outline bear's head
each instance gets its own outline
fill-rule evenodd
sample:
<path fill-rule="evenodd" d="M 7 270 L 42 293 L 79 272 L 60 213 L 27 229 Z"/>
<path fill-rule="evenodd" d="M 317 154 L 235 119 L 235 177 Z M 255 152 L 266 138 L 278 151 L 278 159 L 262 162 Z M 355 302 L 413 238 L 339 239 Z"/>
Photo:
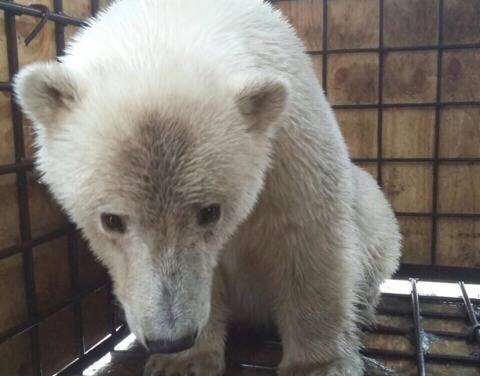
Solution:
<path fill-rule="evenodd" d="M 89 241 L 94 252 L 108 269 L 114 283 L 114 291 L 124 308 L 130 328 L 141 342 L 157 352 L 175 352 L 191 346 L 210 318 L 213 280 L 220 273 L 214 273 L 223 246 L 253 209 L 262 187 L 276 129 L 287 105 L 288 85 L 282 79 L 258 71 L 226 77 L 196 77 L 194 82 L 172 73 L 171 77 L 138 81 L 127 74 L 86 73 L 62 63 L 36 63 L 23 69 L 15 79 L 15 95 L 26 115 L 32 120 L 36 137 L 36 165 L 42 176 L 42 180 Z"/>

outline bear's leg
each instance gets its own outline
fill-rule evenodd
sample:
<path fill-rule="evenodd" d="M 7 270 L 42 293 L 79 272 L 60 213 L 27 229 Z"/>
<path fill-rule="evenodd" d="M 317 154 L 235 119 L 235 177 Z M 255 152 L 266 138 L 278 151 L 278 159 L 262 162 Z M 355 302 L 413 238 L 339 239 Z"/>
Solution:
<path fill-rule="evenodd" d="M 211 311 L 209 321 L 202 331 L 197 340 L 195 345 L 190 349 L 180 353 L 167 355 L 163 354 L 155 354 L 151 355 L 145 367 L 143 376 L 218 376 L 223 375 L 225 367 L 224 353 L 225 351 L 225 311 L 223 283 L 217 272 L 213 286 Z"/>
<path fill-rule="evenodd" d="M 343 287 L 341 279 L 338 286 L 328 282 L 328 276 L 324 276 L 323 283 L 303 287 L 297 286 L 294 291 L 289 291 L 282 303 L 277 307 L 276 318 L 277 325 L 282 339 L 283 351 L 283 358 L 278 371 L 280 376 L 358 376 L 363 375 L 363 362 L 359 353 L 360 343 L 357 334 L 358 329 L 355 320 L 354 300 L 352 295 L 348 294 L 348 282 Z"/>

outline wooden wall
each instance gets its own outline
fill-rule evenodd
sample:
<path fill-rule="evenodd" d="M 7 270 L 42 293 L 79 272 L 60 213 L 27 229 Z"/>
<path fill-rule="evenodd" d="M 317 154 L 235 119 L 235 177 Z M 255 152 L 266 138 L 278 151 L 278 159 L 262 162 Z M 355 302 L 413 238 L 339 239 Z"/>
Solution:
<path fill-rule="evenodd" d="M 296 28 L 313 60 L 319 80 L 323 83 L 328 98 L 334 107 L 353 159 L 380 181 L 399 217 L 404 237 L 403 262 L 410 264 L 470 267 L 480 267 L 480 74 L 478 68 L 480 61 L 480 2 L 476 0 L 283 0 L 275 2 Z"/>

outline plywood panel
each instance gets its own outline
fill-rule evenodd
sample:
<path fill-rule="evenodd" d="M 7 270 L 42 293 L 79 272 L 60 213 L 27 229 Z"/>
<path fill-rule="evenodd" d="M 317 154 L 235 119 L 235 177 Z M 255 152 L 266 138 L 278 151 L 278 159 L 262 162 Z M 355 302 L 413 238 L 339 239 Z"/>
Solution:
<path fill-rule="evenodd" d="M 20 67 L 21 66 L 40 60 L 50 60 L 54 58 L 56 54 L 55 36 L 54 29 L 54 23 L 50 22 L 47 23 L 33 41 L 27 46 L 25 45 L 24 40 L 28 36 L 38 23 L 40 19 L 33 17 L 24 15 L 16 18 L 17 35 L 18 43 L 18 55 Z M 39 0 L 34 3 L 46 5 L 49 9 L 53 9 L 53 0 Z M 18 3 L 25 5 L 31 5 L 31 0 L 19 0 Z"/>
<path fill-rule="evenodd" d="M 0 14 L 0 81 L 4 81 L 4 82 L 8 81 L 9 77 L 8 69 L 7 50 L 7 46 L 5 32 L 5 23 L 4 14 L 3 10 Z"/>
<path fill-rule="evenodd" d="M 396 211 L 403 212 L 431 212 L 432 208 L 432 165 L 424 163 L 414 163 L 403 162 L 399 163 L 385 163 L 383 167 L 383 175 L 384 189 L 389 198 L 391 203 Z"/>
<path fill-rule="evenodd" d="M 11 164 L 15 162 L 15 156 L 14 139 L 12 122 L 11 115 L 10 104 L 10 94 L 6 92 L 0 92 L 0 165 L 5 164 Z"/>
<path fill-rule="evenodd" d="M 12 328 L 24 322 L 28 319 L 24 281 L 23 265 L 21 255 L 16 255 L 0 261 L 0 333 Z"/>
<path fill-rule="evenodd" d="M 430 318 L 422 317 L 422 327 L 427 331 L 433 331 L 437 330 L 442 331 L 447 331 L 460 333 L 465 332 L 468 330 L 465 320 L 440 319 L 436 318 Z"/>
<path fill-rule="evenodd" d="M 107 281 L 107 275 L 106 270 L 96 259 L 89 249 L 87 242 L 81 238 L 79 240 L 79 271 L 80 285 L 82 289 L 87 289 L 92 288 L 97 286 L 101 283 Z"/>
<path fill-rule="evenodd" d="M 377 47 L 379 44 L 379 0 L 357 0 L 355 3 L 355 11 L 352 11 L 352 4 L 351 0 L 336 0 L 327 2 L 328 6 L 328 40 L 327 44 L 329 49 L 346 48 L 360 48 Z"/>
<path fill-rule="evenodd" d="M 85 344 L 87 352 L 92 347 L 105 338 L 109 333 L 110 326 L 109 317 L 110 303 L 108 299 L 108 294 L 105 288 L 92 293 L 82 300 L 82 311 L 83 325 L 85 340 Z"/>
<path fill-rule="evenodd" d="M 480 2 L 477 0 L 444 0 L 444 18 L 445 22 L 443 31 L 444 35 L 444 42 L 449 44 L 468 43 L 480 43 Z"/>
<path fill-rule="evenodd" d="M 11 376 L 33 376 L 32 363 L 31 348 L 30 333 L 28 332 L 15 337 L 1 344 L 0 345 L 0 375 Z"/>
<path fill-rule="evenodd" d="M 443 164 L 439 167 L 439 195 L 438 210 L 442 213 L 470 213 L 468 214 L 480 213 L 480 164 L 470 164 L 451 163 Z"/>
<path fill-rule="evenodd" d="M 478 367 L 472 367 L 456 365 L 427 364 L 426 369 L 427 375 L 442 376 L 460 375 L 463 376 L 478 376 Z"/>
<path fill-rule="evenodd" d="M 384 0 L 384 44 L 387 46 L 416 46 L 435 45 L 438 41 L 438 0 Z"/>
<path fill-rule="evenodd" d="M 420 51 L 418 52 L 393 52 L 385 54 L 384 89 L 384 101 L 387 103 L 407 103 L 430 102 L 435 101 L 436 95 L 437 69 L 437 52 L 427 51 Z"/>
<path fill-rule="evenodd" d="M 472 354 L 476 351 L 478 351 L 478 346 L 475 344 L 470 344 L 466 341 L 462 339 L 456 340 L 449 338 L 444 338 L 440 337 L 430 342 L 429 346 L 429 350 L 433 353 L 440 354 L 463 355 L 467 355 Z"/>
<path fill-rule="evenodd" d="M 469 101 L 480 100 L 480 72 L 478 68 L 480 65 L 480 49 L 473 50 L 454 50 L 445 52 L 443 60 L 443 80 L 442 101 Z"/>
<path fill-rule="evenodd" d="M 17 188 L 15 175 L 0 175 L 0 250 L 20 243 L 20 237 L 19 210 L 17 201 Z"/>
<path fill-rule="evenodd" d="M 71 274 L 69 264 L 68 241 L 66 237 L 62 237 L 34 248 L 33 252 L 34 260 L 34 273 L 38 308 L 41 313 L 45 314 L 60 306 L 72 298 L 71 279 Z"/>
<path fill-rule="evenodd" d="M 433 155 L 435 127 L 435 110 L 432 108 L 421 109 L 403 108 L 397 109 L 389 109 L 384 111 L 383 116 L 383 156 L 389 158 L 431 158 Z"/>
<path fill-rule="evenodd" d="M 90 17 L 91 13 L 91 0 L 63 0 L 63 12 L 68 15 L 71 16 L 83 19 Z"/>
<path fill-rule="evenodd" d="M 413 351 L 412 344 L 408 336 L 398 335 L 390 335 L 384 334 L 370 333 L 365 335 L 362 341 L 365 347 L 386 350 L 391 349 L 389 350 L 408 351 Z"/>
<path fill-rule="evenodd" d="M 441 116 L 440 139 L 440 157 L 445 158 L 480 158 L 480 108 L 476 107 L 447 107 L 442 110 Z"/>
<path fill-rule="evenodd" d="M 57 230 L 67 224 L 67 219 L 44 186 L 39 184 L 30 174 L 28 180 L 31 225 L 32 235 L 34 238 Z"/>
<path fill-rule="evenodd" d="M 377 148 L 378 110 L 337 110 L 336 113 L 337 119 L 347 143 L 351 157 L 354 158 L 373 158 L 377 157 L 378 152 Z"/>
<path fill-rule="evenodd" d="M 432 221 L 430 218 L 406 217 L 400 217 L 399 222 L 403 239 L 402 242 L 403 245 L 402 250 L 402 262 L 412 264 L 423 264 L 427 265 L 431 263 L 432 230 Z"/>
<path fill-rule="evenodd" d="M 327 80 L 328 86 L 328 98 L 332 104 L 366 104 L 378 102 L 378 55 L 375 53 L 352 53 L 350 54 L 339 54 L 329 55 L 328 60 L 328 76 Z"/>
<path fill-rule="evenodd" d="M 322 50 L 323 40 L 323 0 L 303 0 L 301 1 L 279 1 L 278 5 L 283 14 L 288 18 L 297 31 L 298 34 L 305 44 L 308 51 L 318 51 Z"/>
<path fill-rule="evenodd" d="M 62 369 L 78 357 L 79 349 L 79 345 L 76 340 L 73 309 L 69 308 L 61 311 L 55 315 L 51 316 L 45 321 L 40 324 L 39 328 L 41 363 L 44 374 L 50 375 L 57 372 Z"/>
<path fill-rule="evenodd" d="M 440 218 L 438 225 L 437 242 L 438 246 L 437 255 L 437 264 L 442 265 L 468 267 L 480 267 L 480 219 L 468 219 Z"/>
<path fill-rule="evenodd" d="M 92 12 L 91 5 L 91 0 L 64 0 L 63 3 L 64 13 L 68 14 L 68 15 L 82 19 L 86 19 L 90 17 Z M 77 33 L 80 28 L 73 26 L 69 26 L 65 28 L 65 39 L 67 42 Z"/>

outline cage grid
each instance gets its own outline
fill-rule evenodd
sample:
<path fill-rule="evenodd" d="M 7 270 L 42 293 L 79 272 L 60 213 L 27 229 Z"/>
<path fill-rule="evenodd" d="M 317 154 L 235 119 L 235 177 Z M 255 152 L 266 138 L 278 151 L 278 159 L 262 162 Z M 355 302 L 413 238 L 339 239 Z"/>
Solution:
<path fill-rule="evenodd" d="M 127 329 L 117 316 L 112 305 L 110 312 L 110 336 L 87 352 L 85 346 L 85 339 L 82 323 L 82 302 L 89 295 L 104 289 L 111 290 L 110 280 L 106 280 L 92 287 L 85 289 L 80 287 L 79 280 L 78 231 L 73 225 L 69 224 L 59 229 L 36 238 L 32 238 L 30 221 L 27 174 L 33 167 L 32 161 L 26 158 L 22 114 L 11 95 L 11 109 L 14 137 L 15 164 L 0 166 L 0 175 L 12 173 L 16 174 L 18 198 L 18 204 L 20 215 L 20 244 L 0 250 L 0 261 L 18 254 L 22 255 L 25 289 L 29 319 L 10 329 L 0 334 L 0 344 L 16 336 L 29 333 L 31 342 L 32 374 L 39 375 L 45 374 L 41 364 L 39 325 L 56 314 L 69 309 L 73 309 L 74 317 L 76 342 L 78 346 L 78 357 L 62 372 L 69 375 L 74 368 L 81 368 L 107 351 L 113 344 L 126 335 Z M 41 314 L 38 308 L 34 272 L 33 248 L 63 236 L 67 236 L 72 294 L 71 298 Z M 39 18 L 39 22 L 30 35 L 33 39 L 47 21 L 55 21 L 55 36 L 56 52 L 58 56 L 62 55 L 65 47 L 65 26 L 84 26 L 86 21 L 63 14 L 63 0 L 53 0 L 54 10 L 50 11 L 48 7 L 41 4 L 26 6 L 10 1 L 0 1 L 0 9 L 4 9 L 5 29 L 9 76 L 10 82 L 0 82 L 0 90 L 11 91 L 11 82 L 19 67 L 17 41 L 16 16 L 27 15 Z M 99 0 L 91 0 L 92 17 L 99 10 Z"/>
<path fill-rule="evenodd" d="M 453 354 L 428 351 L 428 337 L 437 338 L 448 338 L 465 341 L 480 346 L 480 325 L 476 317 L 475 309 L 479 309 L 478 300 L 474 306 L 462 281 L 458 285 L 462 294 L 462 298 L 449 298 L 433 296 L 419 296 L 417 289 L 417 279 L 411 279 L 411 295 L 404 295 L 388 293 L 382 294 L 382 301 L 377 313 L 392 316 L 406 317 L 410 316 L 413 323 L 410 327 L 401 327 L 390 324 L 379 324 L 374 328 L 365 328 L 366 336 L 370 334 L 398 335 L 408 337 L 411 343 L 412 350 L 410 351 L 365 346 L 362 352 L 366 357 L 381 360 L 392 359 L 412 361 L 416 367 L 416 373 L 407 373 L 422 376 L 426 376 L 426 364 L 455 364 L 460 366 L 469 367 L 474 371 L 480 367 L 480 348 L 476 346 L 476 352 L 460 354 Z M 467 324 L 466 331 L 450 331 L 425 329 L 422 323 L 422 319 L 432 317 L 436 319 L 461 320 Z M 250 370 L 260 370 L 272 374 L 276 373 L 276 364 L 272 364 L 271 358 L 265 363 L 252 361 L 248 362 L 231 353 L 230 363 L 232 368 L 242 368 Z M 453 304 L 461 309 L 455 312 L 442 312 L 442 310 L 422 309 L 421 303 L 432 303 L 439 308 L 443 304 Z M 274 346 L 279 353 L 282 344 L 277 340 L 268 339 L 265 343 L 269 346 Z M 372 374 L 376 374 L 375 364 L 366 367 Z M 381 374 L 389 373 L 384 369 L 379 370 L 386 372 Z M 390 303 L 395 303 L 394 309 Z M 404 374 L 400 371 L 394 374 Z M 241 345 L 231 347 L 241 347 Z"/>
<path fill-rule="evenodd" d="M 384 185 L 383 172 L 386 163 L 407 162 L 432 164 L 432 200 L 431 211 L 396 211 L 399 217 L 431 218 L 430 265 L 412 264 L 403 264 L 397 277 L 413 277 L 431 280 L 459 280 L 476 282 L 480 280 L 479 268 L 474 267 L 441 265 L 437 264 L 438 222 L 440 218 L 479 219 L 480 213 L 438 211 L 440 177 L 439 170 L 441 164 L 457 163 L 476 164 L 480 163 L 480 157 L 442 157 L 440 151 L 441 113 L 444 108 L 480 107 L 480 100 L 445 100 L 442 94 L 444 75 L 444 55 L 446 51 L 479 51 L 480 43 L 447 43 L 444 39 L 444 12 L 446 0 L 436 0 L 437 22 L 437 42 L 416 46 L 387 46 L 384 40 L 385 0 L 377 0 L 379 12 L 378 47 L 365 47 L 345 48 L 329 47 L 329 7 L 335 0 L 308 0 L 322 9 L 322 33 L 320 49 L 307 48 L 307 52 L 313 59 L 320 58 L 322 63 L 319 76 L 327 96 L 329 95 L 329 57 L 347 54 L 378 54 L 377 94 L 375 103 L 335 103 L 332 107 L 336 110 L 377 110 L 376 156 L 353 158 L 358 164 L 374 164 L 379 185 Z M 78 356 L 76 360 L 63 370 L 61 374 L 77 374 L 101 354 L 106 353 L 128 330 L 114 308 L 109 309 L 110 337 L 87 352 L 82 317 L 82 301 L 93 292 L 106 289 L 110 290 L 110 280 L 105 280 L 94 286 L 83 288 L 79 282 L 79 233 L 73 225 L 67 224 L 56 230 L 40 236 L 32 236 L 28 189 L 28 176 L 33 172 L 33 164 L 26 154 L 23 121 L 19 108 L 11 96 L 10 105 L 13 128 L 15 163 L 0 164 L 0 176 L 14 174 L 16 178 L 20 229 L 20 243 L 0 250 L 0 261 L 17 255 L 21 256 L 29 319 L 0 334 L 0 345 L 10 339 L 25 333 L 30 336 L 33 374 L 42 375 L 39 325 L 55 314 L 67 309 L 73 309 Z M 416 291 L 416 282 L 412 280 L 411 304 L 402 311 L 381 304 L 379 313 L 412 317 L 413 325 L 405 329 L 389 325 L 380 325 L 375 329 L 376 333 L 384 334 L 413 335 L 414 351 L 366 348 L 365 355 L 373 357 L 415 360 L 419 376 L 426 374 L 425 363 L 452 363 L 474 367 L 480 367 L 479 353 L 459 355 L 431 353 L 423 348 L 425 334 L 479 343 L 478 314 L 478 300 L 470 300 L 462 282 L 460 285 L 464 300 L 419 297 Z M 414 52 L 425 51 L 436 53 L 436 75 L 434 100 L 412 102 L 385 100 L 385 61 L 388 54 L 398 52 Z M 434 108 L 434 130 L 433 155 L 429 157 L 390 157 L 384 155 L 384 110 L 403 108 Z M 16 17 L 24 14 L 39 20 L 30 37 L 34 38 L 43 25 L 49 21 L 55 24 L 56 55 L 62 55 L 65 45 L 65 26 L 84 26 L 86 21 L 63 13 L 63 0 L 53 0 L 53 10 L 44 5 L 25 5 L 9 0 L 0 2 L 0 8 L 4 13 L 9 82 L 0 82 L 0 91 L 11 93 L 11 80 L 19 68 Z M 35 285 L 33 251 L 36 246 L 67 236 L 71 287 L 73 292 L 71 298 L 46 312 L 39 312 Z M 423 329 L 421 319 L 426 317 L 461 320 L 468 318 L 471 327 L 465 332 L 430 331 Z M 421 302 L 438 301 L 447 304 L 461 304 L 465 312 L 450 315 L 421 309 Z M 232 367 L 272 373 L 274 366 L 243 362 L 238 359 L 232 361 Z M 297 3 L 305 0 L 278 0 L 270 1 L 281 8 L 288 3 Z M 100 0 L 89 0 L 93 16 L 100 8 Z M 395 298 L 404 303 L 404 296 L 383 295 L 384 302 Z M 268 340 L 266 345 L 278 348 L 279 342 Z M 132 352 L 125 352 L 124 357 L 132 356 Z M 113 352 L 119 356 L 123 352 Z"/>

